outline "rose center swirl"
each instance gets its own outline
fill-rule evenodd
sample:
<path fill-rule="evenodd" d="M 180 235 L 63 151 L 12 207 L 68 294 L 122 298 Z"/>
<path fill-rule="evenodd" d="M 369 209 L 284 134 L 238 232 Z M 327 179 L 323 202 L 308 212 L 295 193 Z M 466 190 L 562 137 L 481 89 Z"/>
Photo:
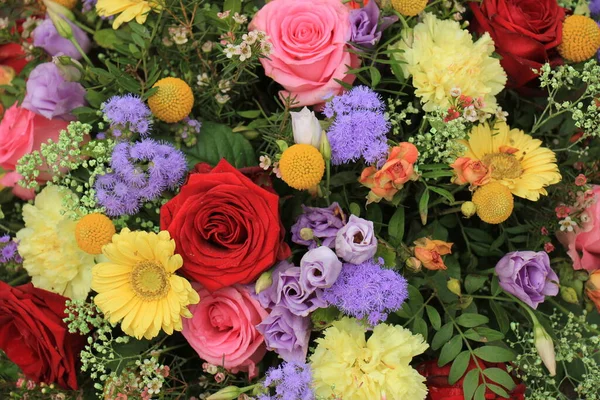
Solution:
<path fill-rule="evenodd" d="M 491 171 L 492 178 L 497 180 L 508 179 L 515 179 L 520 177 L 523 173 L 523 169 L 520 163 L 514 155 L 505 153 L 490 153 L 483 157 L 482 161 Z"/>
<path fill-rule="evenodd" d="M 131 282 L 135 293 L 144 300 L 156 300 L 165 297 L 169 291 L 170 285 L 168 278 L 168 275 L 161 265 L 154 261 L 143 261 L 135 264 L 131 273 Z"/>

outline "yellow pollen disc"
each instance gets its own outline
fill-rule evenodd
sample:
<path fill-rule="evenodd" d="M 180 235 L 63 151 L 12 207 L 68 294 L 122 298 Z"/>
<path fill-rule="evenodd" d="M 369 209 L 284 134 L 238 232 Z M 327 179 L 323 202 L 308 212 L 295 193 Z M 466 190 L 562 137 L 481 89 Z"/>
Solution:
<path fill-rule="evenodd" d="M 306 144 L 295 144 L 284 151 L 279 162 L 279 167 L 281 174 L 282 180 L 292 187 L 299 190 L 303 190 L 311 188 L 315 186 L 321 181 L 325 168 L 325 162 L 320 152 L 314 146 Z"/>
<path fill-rule="evenodd" d="M 150 261 L 146 260 L 138 263 L 134 266 L 131 275 L 131 281 L 134 292 L 141 298 L 147 301 L 156 300 L 165 297 L 168 293 L 170 288 L 169 277 L 163 266 L 155 261 Z"/>
<path fill-rule="evenodd" d="M 490 153 L 483 157 L 482 161 L 491 171 L 492 178 L 497 180 L 508 179 L 515 179 L 519 177 L 523 174 L 523 169 L 520 163 L 514 155 L 506 153 Z"/>
<path fill-rule="evenodd" d="M 156 82 L 153 87 L 158 87 L 158 91 L 148 99 L 148 104 L 154 116 L 163 121 L 169 123 L 173 123 L 181 121 L 190 114 L 194 103 L 194 99 L 192 91 L 188 84 L 179 78 L 167 77 Z"/>
<path fill-rule="evenodd" d="M 479 188 L 474 194 L 472 200 L 476 207 L 477 214 L 482 221 L 491 224 L 498 224 L 503 222 L 509 218 L 514 208 L 514 199 L 509 189 L 505 186 L 498 182 L 492 182 Z"/>
<path fill-rule="evenodd" d="M 392 0 L 392 5 L 395 10 L 401 14 L 405 16 L 414 16 L 422 12 L 427 6 L 428 0 Z"/>
<path fill-rule="evenodd" d="M 562 37 L 562 43 L 559 45 L 558 50 L 561 56 L 571 62 L 581 62 L 592 58 L 600 47 L 600 29 L 594 20 L 588 17 L 581 15 L 573 15 L 566 18 L 563 25 Z"/>
<path fill-rule="evenodd" d="M 89 254 L 101 254 L 103 246 L 111 242 L 112 237 L 116 232 L 115 228 L 111 220 L 103 214 L 93 213 L 85 216 L 78 221 L 75 230 L 75 236 L 77 244 L 81 250 Z"/>

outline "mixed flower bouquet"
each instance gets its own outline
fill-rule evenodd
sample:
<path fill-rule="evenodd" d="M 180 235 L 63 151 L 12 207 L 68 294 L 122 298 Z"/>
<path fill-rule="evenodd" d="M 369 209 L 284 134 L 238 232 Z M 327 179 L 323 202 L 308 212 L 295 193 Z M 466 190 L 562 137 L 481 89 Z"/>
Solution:
<path fill-rule="evenodd" d="M 598 63 L 600 0 L 570 0 L 0 0 L 0 397 L 8 399 L 148 399 L 367 400 L 600 399 L 600 67 Z"/>

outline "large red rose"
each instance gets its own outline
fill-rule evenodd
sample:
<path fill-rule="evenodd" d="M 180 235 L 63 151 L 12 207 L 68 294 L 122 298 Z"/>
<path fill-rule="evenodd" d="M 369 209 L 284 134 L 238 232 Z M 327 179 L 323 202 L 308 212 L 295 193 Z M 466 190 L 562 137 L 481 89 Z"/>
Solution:
<path fill-rule="evenodd" d="M 488 32 L 495 42 L 496 50 L 502 57 L 501 64 L 508 76 L 507 87 L 519 88 L 536 79 L 537 75 L 532 72 L 532 68 L 539 69 L 545 63 L 549 61 L 553 66 L 563 62 L 556 49 L 562 40 L 562 26 L 566 11 L 558 5 L 557 0 L 484 0 L 480 2 L 473 2 L 469 3 L 475 17 L 471 22 L 472 29 L 478 33 Z"/>
<path fill-rule="evenodd" d="M 63 322 L 66 298 L 60 295 L 40 289 L 34 287 L 31 283 L 17 287 L 12 287 L 4 282 L 0 282 L 0 347 L 6 354 L 10 360 L 20 367 L 26 377 L 39 383 L 55 383 L 66 389 L 77 389 L 77 366 L 79 353 L 85 344 L 82 336 L 68 333 L 67 325 Z"/>
<path fill-rule="evenodd" d="M 451 363 L 443 367 L 438 367 L 437 360 L 427 361 L 416 367 L 419 373 L 428 379 L 426 383 L 429 390 L 427 400 L 464 400 L 463 385 L 464 378 L 468 371 L 476 368 L 475 362 L 471 359 L 465 375 L 458 381 L 454 385 L 450 385 L 448 379 L 451 367 Z M 526 388 L 524 384 L 519 383 L 515 379 L 516 386 L 510 393 L 510 400 L 525 400 L 525 394 Z M 481 360 L 477 360 L 483 368 L 498 368 L 506 370 L 506 366 L 503 364 L 488 363 Z M 485 393 L 485 399 L 490 400 L 495 400 L 506 399 L 488 389 Z"/>
<path fill-rule="evenodd" d="M 196 167 L 196 173 L 192 173 L 178 195 L 163 206 L 160 213 L 161 229 L 169 231 L 176 244 L 176 252 L 182 256 L 184 263 L 181 271 L 191 279 L 200 283 L 210 291 L 240 283 L 245 284 L 252 282 L 261 273 L 272 266 L 276 261 L 287 258 L 290 254 L 290 249 L 283 241 L 284 232 L 279 219 L 279 199 L 276 194 L 257 185 L 223 159 L 214 169 Z"/>

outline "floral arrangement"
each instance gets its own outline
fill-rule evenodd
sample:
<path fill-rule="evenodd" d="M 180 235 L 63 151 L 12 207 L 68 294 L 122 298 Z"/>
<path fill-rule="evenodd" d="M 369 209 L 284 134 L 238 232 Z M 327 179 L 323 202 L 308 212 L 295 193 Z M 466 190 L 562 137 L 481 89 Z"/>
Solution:
<path fill-rule="evenodd" d="M 0 397 L 4 399 L 385 400 L 600 399 L 600 144 L 600 0 L 572 0 L 0 0 Z"/>

